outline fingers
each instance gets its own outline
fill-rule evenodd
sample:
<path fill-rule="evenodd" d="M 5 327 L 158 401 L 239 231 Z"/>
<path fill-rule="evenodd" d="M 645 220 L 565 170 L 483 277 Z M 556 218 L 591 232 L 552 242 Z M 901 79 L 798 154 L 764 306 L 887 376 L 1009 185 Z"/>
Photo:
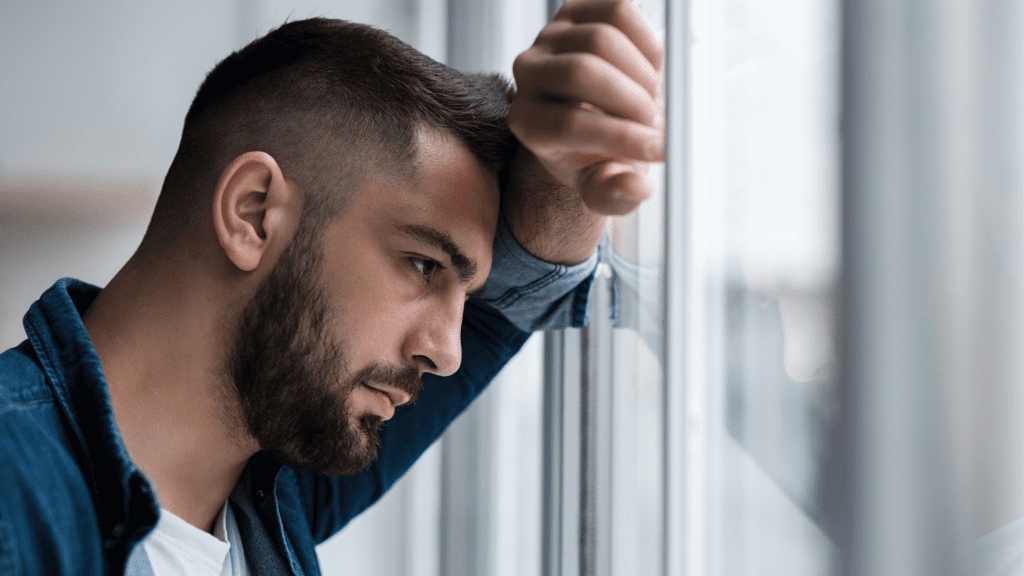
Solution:
<path fill-rule="evenodd" d="M 578 24 L 592 22 L 603 22 L 611 25 L 624 33 L 646 58 L 656 70 L 661 70 L 663 54 L 662 48 L 647 24 L 640 10 L 627 0 L 571 0 L 564 4 L 555 16 L 555 20 L 568 20 Z"/>
<path fill-rule="evenodd" d="M 508 116 L 509 126 L 523 145 L 533 153 L 551 177 L 580 197 L 591 211 L 605 215 L 628 214 L 653 193 L 647 177 L 648 163 L 664 161 L 663 109 L 660 97 L 662 50 L 639 10 L 626 0 L 569 0 L 539 36 L 533 46 L 516 59 L 513 69 L 518 90 Z"/>
<path fill-rule="evenodd" d="M 574 102 L 592 105 L 611 114 L 655 127 L 662 111 L 658 101 L 662 49 L 637 8 L 625 0 L 571 0 L 541 33 L 533 46 L 516 59 L 513 69 L 519 93 L 523 97 L 558 103 Z"/>
<path fill-rule="evenodd" d="M 662 161 L 664 157 L 663 133 L 656 128 L 621 118 L 617 118 L 580 105 L 547 103 L 518 100 L 513 103 L 509 116 L 509 125 L 518 138 L 529 146 L 534 153 L 539 155 L 571 152 L 575 156 L 591 156 L 591 162 L 602 159 L 625 159 L 652 162 Z"/>
<path fill-rule="evenodd" d="M 646 89 L 605 59 L 593 54 L 577 53 L 537 56 L 528 52 L 516 60 L 517 77 L 525 80 L 525 84 L 533 90 L 535 99 L 553 95 L 558 102 L 567 100 L 588 103 L 611 114 L 636 121 L 651 126 L 660 112 L 655 97 Z M 537 62 L 528 62 L 532 58 L 537 58 Z"/>
<path fill-rule="evenodd" d="M 565 23 L 556 23 L 544 29 L 538 37 L 538 44 L 548 45 L 552 54 L 587 53 L 596 55 L 627 75 L 653 96 L 657 94 L 661 77 L 660 73 L 644 55 L 622 31 L 609 24 L 601 22 L 572 25 Z"/>

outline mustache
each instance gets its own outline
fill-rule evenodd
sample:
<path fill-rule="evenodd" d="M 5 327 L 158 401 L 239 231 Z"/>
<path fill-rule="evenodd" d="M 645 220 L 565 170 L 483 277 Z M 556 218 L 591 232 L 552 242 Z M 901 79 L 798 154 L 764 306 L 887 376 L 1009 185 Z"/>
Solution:
<path fill-rule="evenodd" d="M 421 390 L 422 384 L 418 369 L 413 366 L 392 366 L 380 364 L 371 364 L 360 370 L 352 380 L 356 382 L 379 382 L 388 384 L 400 390 L 409 394 L 411 398 L 410 403 L 415 403 Z"/>

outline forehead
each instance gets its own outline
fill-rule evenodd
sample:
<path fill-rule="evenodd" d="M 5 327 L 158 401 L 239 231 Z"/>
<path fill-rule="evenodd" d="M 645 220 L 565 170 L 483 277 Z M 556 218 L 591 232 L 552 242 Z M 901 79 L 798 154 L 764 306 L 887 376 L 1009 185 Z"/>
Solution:
<path fill-rule="evenodd" d="M 486 222 L 493 220 L 492 224 L 496 226 L 500 201 L 496 175 L 484 168 L 468 148 L 455 138 L 428 128 L 418 130 L 416 141 L 416 158 L 413 179 L 423 198 L 432 195 L 435 203 L 454 203 L 471 211 L 476 211 L 476 217 Z"/>
<path fill-rule="evenodd" d="M 464 241 L 477 240 L 480 233 L 492 239 L 496 228 L 500 201 L 496 176 L 481 165 L 467 147 L 456 139 L 432 129 L 422 128 L 416 134 L 414 166 L 402 176 L 368 175 L 360 192 L 355 198 L 353 209 L 371 212 L 363 216 L 376 218 L 395 224 L 418 224 L 429 225 Z"/>

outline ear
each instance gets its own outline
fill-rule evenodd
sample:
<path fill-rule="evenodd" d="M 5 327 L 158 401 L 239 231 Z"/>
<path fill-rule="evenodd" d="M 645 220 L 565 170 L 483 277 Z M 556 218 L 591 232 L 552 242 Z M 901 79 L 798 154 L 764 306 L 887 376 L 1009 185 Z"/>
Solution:
<path fill-rule="evenodd" d="M 213 208 L 213 223 L 218 240 L 228 258 L 238 269 L 248 272 L 255 270 L 266 256 L 270 247 L 276 244 L 288 243 L 295 228 L 288 223 L 297 222 L 301 205 L 296 188 L 285 181 L 281 170 L 275 159 L 267 153 L 254 151 L 244 153 L 233 160 L 220 176 L 214 195 Z"/>

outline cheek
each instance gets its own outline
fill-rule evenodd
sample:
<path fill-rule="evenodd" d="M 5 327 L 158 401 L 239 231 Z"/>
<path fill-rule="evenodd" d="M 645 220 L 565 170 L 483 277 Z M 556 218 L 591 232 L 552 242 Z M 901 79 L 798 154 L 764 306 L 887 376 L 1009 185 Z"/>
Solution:
<path fill-rule="evenodd" d="M 370 363 L 383 361 L 392 364 L 401 361 L 404 340 L 413 328 L 418 313 L 416 302 L 406 298 L 396 290 L 386 284 L 373 284 L 366 287 L 358 293 L 353 293 L 346 303 L 345 325 L 341 327 L 345 334 L 345 339 L 349 344 L 349 353 L 353 370 L 357 370 Z"/>
<path fill-rule="evenodd" d="M 413 328 L 424 304 L 420 286 L 410 279 L 410 270 L 404 269 L 392 253 L 381 249 L 385 242 L 368 233 L 346 242 L 344 249 L 339 248 L 327 260 L 325 268 L 326 282 L 340 312 L 338 330 L 347 344 L 346 351 L 351 371 L 356 371 L 371 363 L 384 361 L 391 364 L 402 363 L 402 351 L 405 338 Z"/>

